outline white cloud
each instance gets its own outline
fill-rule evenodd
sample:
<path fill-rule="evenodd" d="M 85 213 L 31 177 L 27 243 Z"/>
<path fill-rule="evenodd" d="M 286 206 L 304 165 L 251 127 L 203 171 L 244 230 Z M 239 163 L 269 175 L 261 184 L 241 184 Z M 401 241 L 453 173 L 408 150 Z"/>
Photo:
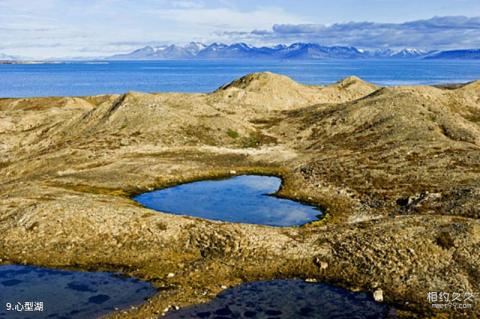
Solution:
<path fill-rule="evenodd" d="M 171 1 L 173 7 L 178 8 L 184 8 L 188 9 L 197 8 L 202 8 L 206 5 L 201 1 L 190 1 L 186 0 L 182 1 L 178 0 L 179 1 Z"/>
<path fill-rule="evenodd" d="M 469 48 L 480 48 L 480 17 L 474 17 L 470 18 L 461 16 L 455 17 L 437 17 L 426 20 L 420 20 L 396 24 L 392 23 L 357 22 L 339 23 L 328 26 L 320 24 L 276 24 L 268 30 L 255 30 L 248 32 L 221 32 L 217 35 L 228 40 L 233 38 L 249 42 L 262 43 L 271 43 L 313 42 L 325 45 L 338 45 L 355 46 L 361 48 L 397 48 L 414 47 L 427 50 L 436 49 Z"/>
<path fill-rule="evenodd" d="M 216 28 L 223 28 L 229 30 L 248 30 L 254 28 L 264 28 L 272 26 L 273 24 L 282 22 L 287 23 L 299 23 L 305 20 L 300 17 L 286 13 L 284 10 L 274 7 L 262 8 L 250 11 L 239 11 L 229 8 L 191 8 L 187 10 L 174 9 L 160 10 L 153 11 L 149 10 L 145 13 L 161 19 L 178 23 L 184 25 L 207 27 L 212 31 Z"/>

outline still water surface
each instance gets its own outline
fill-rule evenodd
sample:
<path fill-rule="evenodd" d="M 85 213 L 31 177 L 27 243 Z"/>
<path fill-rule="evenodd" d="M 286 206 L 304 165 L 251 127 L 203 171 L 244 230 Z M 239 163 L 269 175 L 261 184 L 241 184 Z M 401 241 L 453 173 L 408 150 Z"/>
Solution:
<path fill-rule="evenodd" d="M 209 303 L 194 306 L 169 313 L 165 318 L 170 319 L 191 319 L 195 318 L 214 319 L 238 318 L 273 319 L 313 318 L 322 319 L 372 319 L 395 318 L 395 311 L 386 305 L 375 302 L 369 293 L 356 293 L 340 288 L 325 284 L 312 284 L 299 280 L 273 280 L 244 284 L 224 291 Z"/>
<path fill-rule="evenodd" d="M 325 84 L 335 82 L 347 76 L 355 75 L 376 84 L 386 85 L 456 83 L 480 79 L 480 61 L 428 60 L 332 60 L 324 61 L 315 60 L 311 61 L 125 61 L 73 62 L 62 64 L 6 65 L 0 64 L 0 97 L 67 96 L 77 96 L 116 93 L 125 93 L 129 91 L 156 92 L 210 92 L 222 85 L 251 72 L 269 71 L 286 75 L 301 83 L 310 84 Z"/>
<path fill-rule="evenodd" d="M 240 223 L 261 224 L 273 226 L 286 226 L 299 225 L 316 220 L 322 214 L 318 208 L 290 200 L 280 198 L 269 195 L 276 192 L 281 184 L 281 178 L 266 176 L 245 175 L 222 180 L 214 180 L 195 182 L 146 193 L 134 197 L 135 200 L 144 206 L 159 211 L 182 215 L 187 215 L 215 220 Z"/>
<path fill-rule="evenodd" d="M 73 319 L 88 318 L 95 318 L 113 311 L 117 308 L 121 309 L 144 302 L 144 300 L 153 295 L 156 291 L 151 284 L 134 279 L 119 276 L 115 274 L 103 272 L 89 272 L 58 270 L 31 266 L 9 265 L 0 267 L 0 318 L 11 319 L 44 318 L 69 318 Z"/>

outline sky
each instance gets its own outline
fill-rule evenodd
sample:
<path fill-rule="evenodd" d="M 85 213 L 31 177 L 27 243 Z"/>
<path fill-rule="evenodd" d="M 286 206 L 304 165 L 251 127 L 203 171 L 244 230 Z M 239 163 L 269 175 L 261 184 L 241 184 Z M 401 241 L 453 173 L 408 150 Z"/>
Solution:
<path fill-rule="evenodd" d="M 253 45 L 289 44 L 296 42 L 313 42 L 325 45 L 339 45 L 354 46 L 365 49 L 378 48 L 397 48 L 414 47 L 427 50 L 434 49 L 480 48 L 480 0 L 299 0 L 295 1 L 277 0 L 260 1 L 256 0 L 139 0 L 133 1 L 119 0 L 0 0 L 0 54 L 37 58 L 103 56 L 130 51 L 146 45 L 183 44 L 191 41 L 232 43 L 241 41 Z"/>

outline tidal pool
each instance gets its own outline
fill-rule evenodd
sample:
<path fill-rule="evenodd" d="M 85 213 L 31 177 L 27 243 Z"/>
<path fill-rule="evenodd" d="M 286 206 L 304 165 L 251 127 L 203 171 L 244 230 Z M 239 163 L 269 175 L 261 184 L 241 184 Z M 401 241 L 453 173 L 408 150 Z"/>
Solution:
<path fill-rule="evenodd" d="M 0 318 L 16 319 L 39 318 L 95 318 L 108 313 L 117 309 L 128 308 L 129 306 L 141 304 L 146 299 L 154 294 L 156 290 L 151 284 L 134 279 L 119 276 L 115 274 L 103 272 L 88 272 L 57 270 L 30 266 L 9 265 L 0 267 Z"/>
<path fill-rule="evenodd" d="M 240 223 L 261 224 L 275 226 L 286 226 L 299 225 L 316 220 L 321 215 L 321 211 L 317 208 L 293 201 L 272 196 L 279 188 L 281 184 L 281 178 L 268 176 L 245 175 L 222 180 L 214 180 L 194 182 L 138 195 L 133 199 L 148 208 L 164 212 L 182 215 L 187 215 L 209 219 Z"/>
<path fill-rule="evenodd" d="M 307 283 L 301 280 L 273 280 L 245 284 L 225 290 L 209 303 L 194 306 L 167 313 L 166 319 L 198 318 L 211 319 L 242 318 L 252 318 L 259 319 L 268 318 L 287 319 L 296 318 L 339 319 L 366 319 L 395 318 L 395 312 L 391 307 L 375 302 L 368 293 L 356 293 L 340 288 L 325 284 L 315 283 Z"/>

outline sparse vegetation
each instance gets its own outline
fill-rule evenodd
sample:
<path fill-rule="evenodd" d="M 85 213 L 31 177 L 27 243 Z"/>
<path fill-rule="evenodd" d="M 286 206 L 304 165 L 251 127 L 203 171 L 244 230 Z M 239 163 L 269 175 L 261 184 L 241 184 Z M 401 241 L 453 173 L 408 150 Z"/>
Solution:
<path fill-rule="evenodd" d="M 241 135 L 238 132 L 231 129 L 228 129 L 227 131 L 227 135 L 231 138 L 235 139 L 239 137 Z"/>
<path fill-rule="evenodd" d="M 243 148 L 255 148 L 259 147 L 261 143 L 259 137 L 256 135 L 250 135 L 250 136 L 242 138 L 240 142 L 240 146 Z"/>

